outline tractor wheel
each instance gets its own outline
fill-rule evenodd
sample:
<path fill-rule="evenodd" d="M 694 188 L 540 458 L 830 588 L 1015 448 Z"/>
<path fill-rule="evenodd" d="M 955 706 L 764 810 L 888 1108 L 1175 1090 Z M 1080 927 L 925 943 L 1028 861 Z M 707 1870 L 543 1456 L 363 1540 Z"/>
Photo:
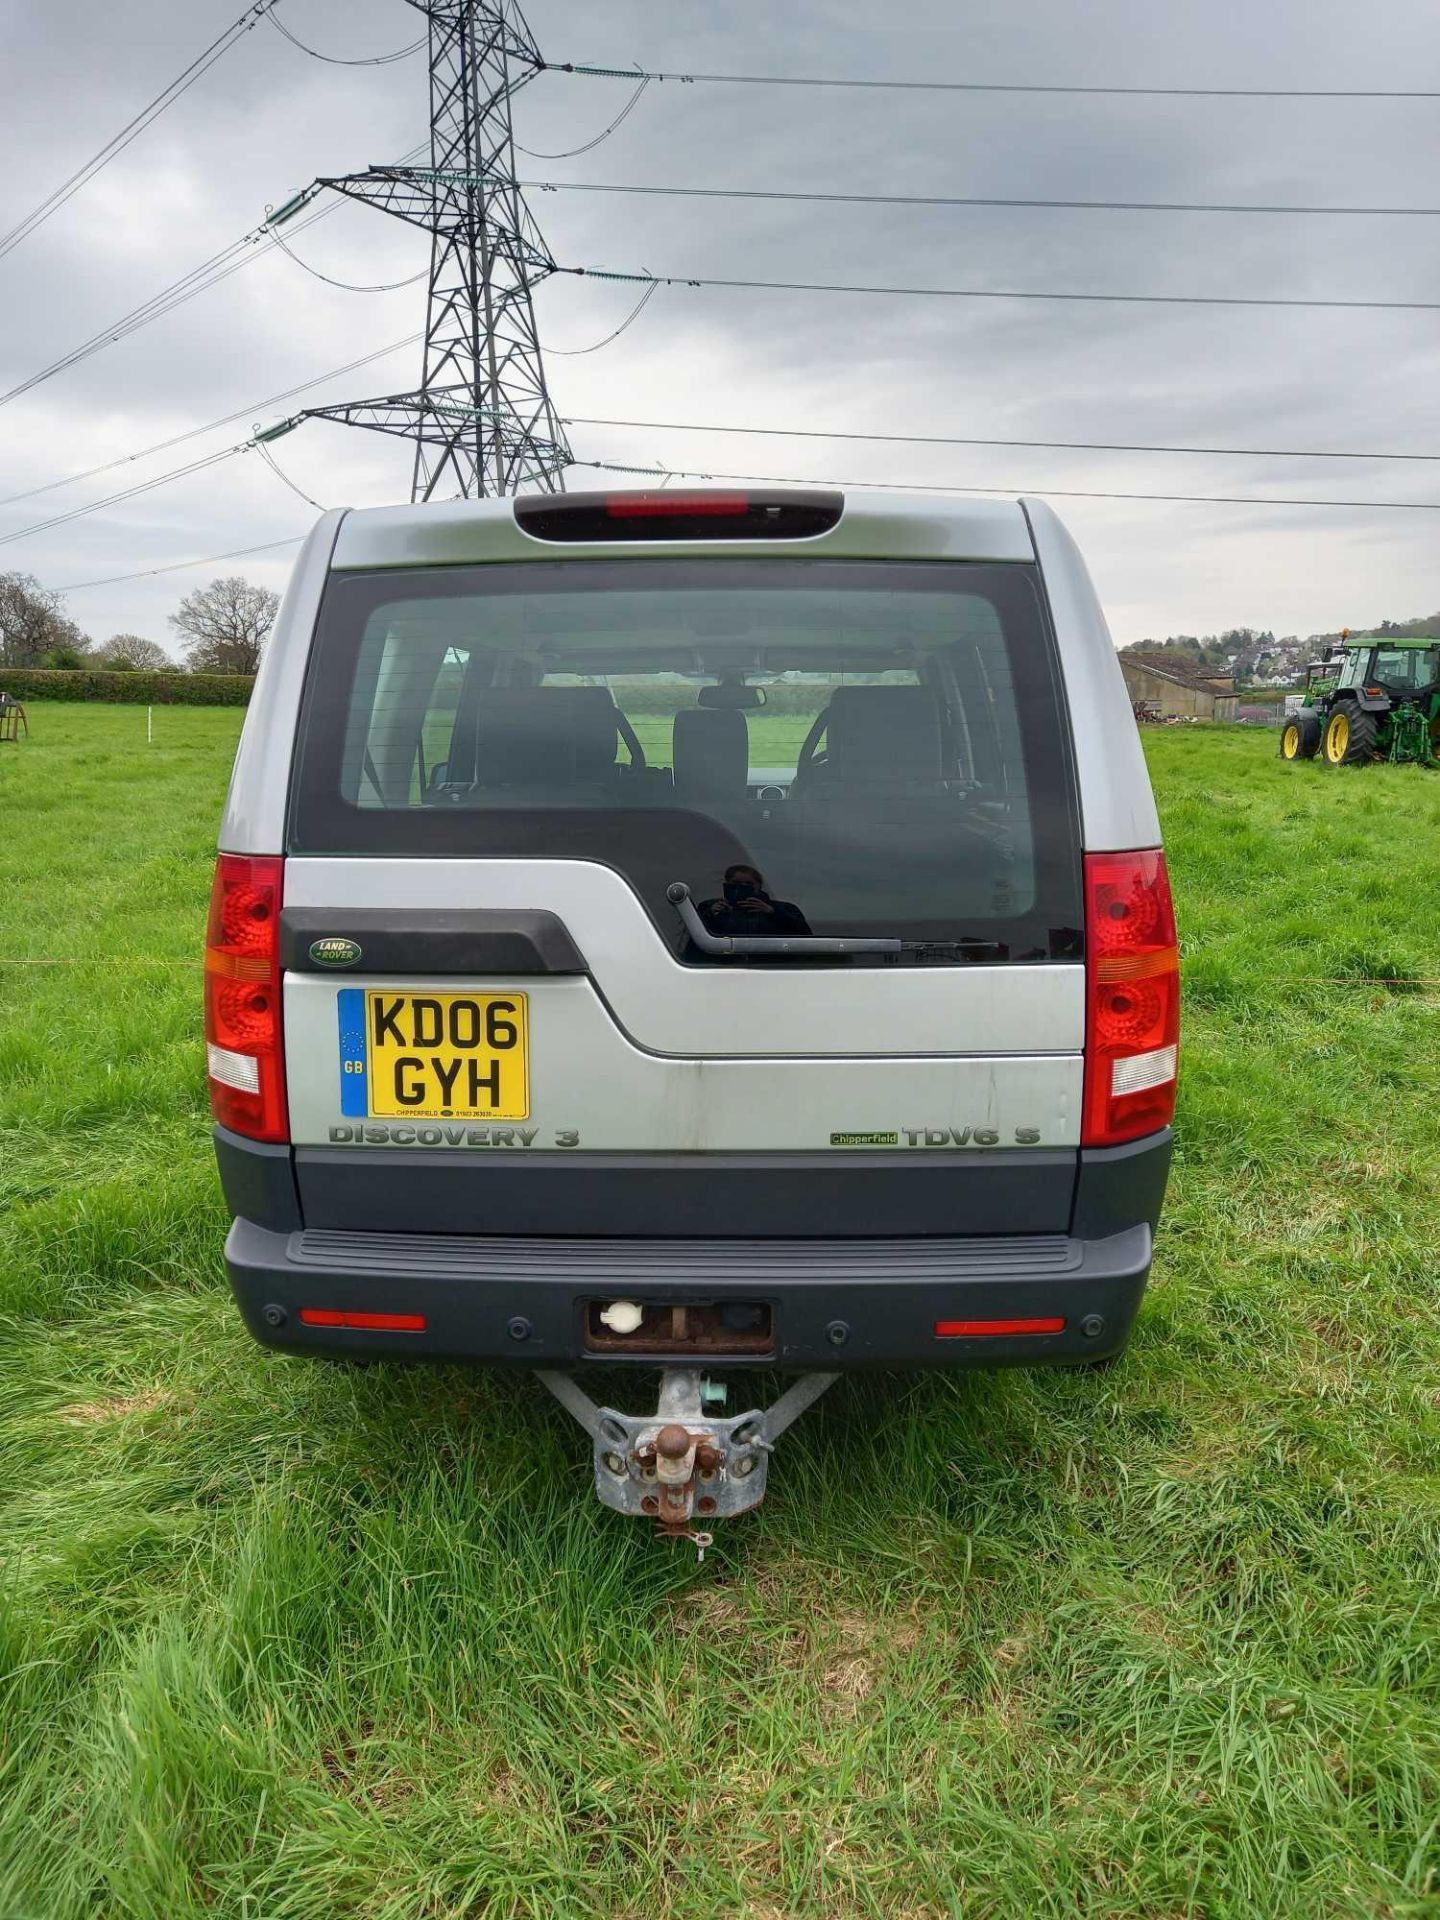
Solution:
<path fill-rule="evenodd" d="M 1280 756 L 1286 760 L 1313 759 L 1319 749 L 1323 730 L 1320 715 L 1312 709 L 1304 709 L 1284 719 L 1282 724 L 1279 745 Z"/>
<path fill-rule="evenodd" d="M 1379 727 L 1375 717 L 1347 700 L 1333 710 L 1325 726 L 1323 738 L 1324 759 L 1331 766 L 1359 764 L 1373 760 Z"/>

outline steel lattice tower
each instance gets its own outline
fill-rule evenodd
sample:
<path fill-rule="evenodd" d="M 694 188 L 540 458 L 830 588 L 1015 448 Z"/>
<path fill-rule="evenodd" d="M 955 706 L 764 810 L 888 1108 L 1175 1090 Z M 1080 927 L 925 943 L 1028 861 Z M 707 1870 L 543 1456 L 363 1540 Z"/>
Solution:
<path fill-rule="evenodd" d="M 323 418 L 411 439 L 416 443 L 411 498 L 505 496 L 523 488 L 557 491 L 572 457 L 546 385 L 531 290 L 555 269 L 517 183 L 510 100 L 545 64 L 515 0 L 406 0 L 429 18 L 430 167 L 374 167 L 357 174 L 322 179 L 270 218 L 276 226 L 324 187 L 346 194 L 426 229 L 432 236 L 422 379 L 419 389 L 376 399 L 307 409 L 298 419 Z"/>

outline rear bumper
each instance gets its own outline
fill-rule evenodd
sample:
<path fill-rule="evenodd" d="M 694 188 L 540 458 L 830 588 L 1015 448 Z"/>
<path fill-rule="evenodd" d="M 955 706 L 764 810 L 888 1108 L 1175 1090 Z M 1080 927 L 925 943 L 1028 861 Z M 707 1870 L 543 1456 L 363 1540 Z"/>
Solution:
<path fill-rule="evenodd" d="M 225 1248 L 231 1283 L 249 1330 L 265 1345 L 297 1352 L 470 1360 L 566 1367 L 602 1357 L 605 1364 L 663 1364 L 655 1353 L 587 1354 L 584 1319 L 588 1302 L 620 1298 L 674 1304 L 761 1302 L 770 1308 L 772 1342 L 766 1353 L 707 1351 L 703 1363 L 787 1368 L 944 1367 L 1053 1364 L 1100 1359 L 1124 1349 L 1152 1262 L 1152 1229 L 1144 1221 L 1093 1240 L 1050 1234 L 985 1237 L 845 1240 L 623 1240 L 266 1229 L 244 1218 L 235 1220 Z M 936 1335 L 937 1321 L 1060 1319 L 1060 1332 L 953 1337 Z M 367 1331 L 304 1324 L 304 1309 L 332 1314 L 400 1314 L 424 1320 L 423 1331 Z"/>

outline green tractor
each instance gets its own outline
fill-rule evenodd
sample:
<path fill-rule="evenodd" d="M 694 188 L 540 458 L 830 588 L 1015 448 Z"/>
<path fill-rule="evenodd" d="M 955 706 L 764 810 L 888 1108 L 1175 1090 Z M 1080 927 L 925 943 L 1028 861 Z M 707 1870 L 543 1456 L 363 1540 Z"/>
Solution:
<path fill-rule="evenodd" d="M 1302 705 L 1282 721 L 1279 752 L 1286 761 L 1320 757 L 1332 767 L 1380 760 L 1435 766 L 1440 759 L 1440 638 L 1345 634 L 1325 659 L 1308 665 Z"/>

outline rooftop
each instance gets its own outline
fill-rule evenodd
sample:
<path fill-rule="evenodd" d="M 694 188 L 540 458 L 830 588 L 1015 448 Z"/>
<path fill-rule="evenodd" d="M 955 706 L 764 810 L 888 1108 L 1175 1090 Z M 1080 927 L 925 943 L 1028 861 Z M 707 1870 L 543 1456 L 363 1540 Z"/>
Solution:
<path fill-rule="evenodd" d="M 1126 649 L 1120 655 L 1122 666 L 1134 666 L 1180 685 L 1213 694 L 1227 694 L 1233 692 L 1230 676 L 1223 672 L 1200 667 L 1188 661 L 1177 661 L 1165 654 L 1149 654 Z"/>

